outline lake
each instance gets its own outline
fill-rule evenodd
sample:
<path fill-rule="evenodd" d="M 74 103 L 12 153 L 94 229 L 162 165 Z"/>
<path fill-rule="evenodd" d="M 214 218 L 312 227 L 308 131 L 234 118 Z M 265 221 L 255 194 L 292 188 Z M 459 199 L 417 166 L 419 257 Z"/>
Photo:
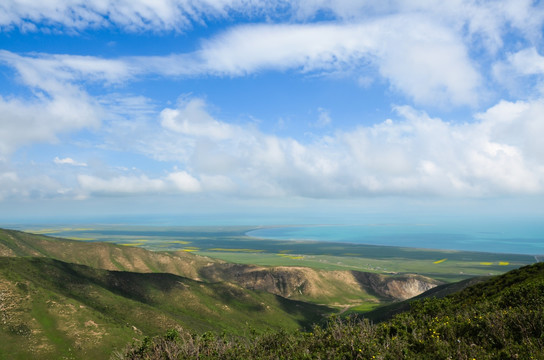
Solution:
<path fill-rule="evenodd" d="M 544 223 L 537 221 L 508 221 L 486 223 L 482 222 L 401 224 L 332 225 L 313 225 L 268 227 L 248 232 L 249 236 L 269 239 L 284 240 L 308 240 L 376 245 L 439 249 L 539 255 L 544 254 Z"/>

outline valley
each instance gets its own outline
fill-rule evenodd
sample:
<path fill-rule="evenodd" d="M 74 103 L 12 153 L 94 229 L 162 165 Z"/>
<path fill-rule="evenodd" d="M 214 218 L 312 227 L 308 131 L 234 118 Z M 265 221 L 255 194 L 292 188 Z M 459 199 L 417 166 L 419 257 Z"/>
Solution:
<path fill-rule="evenodd" d="M 539 256 L 529 255 L 446 250 L 421 249 L 410 247 L 383 246 L 319 241 L 274 240 L 257 238 L 245 235 L 253 230 L 264 227 L 236 226 L 176 226 L 152 226 L 83 225 L 79 226 L 61 226 L 53 228 L 29 227 L 23 229 L 28 232 L 75 240 L 87 243 L 109 243 L 161 252 L 190 253 L 234 263 L 267 266 L 299 266 L 325 270 L 349 270 L 387 274 L 419 274 L 446 282 L 457 281 L 475 276 L 499 274 L 540 260 Z"/>
<path fill-rule="evenodd" d="M 345 244 L 275 241 L 246 237 L 244 228 L 213 229 L 177 229 L 166 236 L 159 231 L 152 232 L 148 229 L 100 230 L 51 230 L 45 234 L 0 229 L 1 324 L 0 342 L 8 345 L 1 347 L 0 358 L 50 358 L 55 355 L 70 358 L 88 358 L 90 354 L 101 354 L 99 358 L 107 358 L 107 354 L 143 337 L 159 335 L 180 326 L 186 331 L 197 333 L 211 332 L 245 335 L 250 331 L 262 332 L 272 329 L 297 330 L 325 321 L 332 314 L 349 314 L 365 312 L 387 304 L 395 304 L 456 280 L 510 269 L 535 261 L 532 256 L 424 250 Z M 66 238 L 52 237 L 61 234 Z M 478 264 L 484 259 L 487 265 Z M 448 261 L 436 261 L 446 257 Z"/>

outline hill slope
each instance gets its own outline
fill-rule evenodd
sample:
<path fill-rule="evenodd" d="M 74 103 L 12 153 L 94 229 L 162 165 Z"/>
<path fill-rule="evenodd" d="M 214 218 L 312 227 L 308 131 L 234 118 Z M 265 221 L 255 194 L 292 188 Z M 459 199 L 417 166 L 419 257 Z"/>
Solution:
<path fill-rule="evenodd" d="M 263 329 L 267 327 L 294 329 L 321 320 L 323 315 L 331 311 L 327 308 L 289 300 L 267 293 L 250 291 L 235 285 L 226 283 L 208 284 L 170 274 L 121 272 L 96 269 L 45 258 L 1 257 L 0 265 L 0 358 L 99 358 L 106 358 L 113 349 L 141 336 L 158 334 L 180 325 L 187 329 L 200 332 L 210 330 L 242 333 L 250 328 Z"/>
<path fill-rule="evenodd" d="M 366 312 L 360 316 L 370 320 L 373 322 L 380 322 L 391 319 L 395 315 L 410 310 L 411 304 L 414 300 L 422 300 L 430 298 L 443 298 L 447 296 L 461 291 L 468 287 L 476 285 L 490 278 L 489 276 L 487 277 L 475 277 L 453 283 L 439 285 L 418 295 L 403 301 L 397 302 L 391 304 L 380 306 L 373 310 Z"/>
<path fill-rule="evenodd" d="M 181 355 L 173 358 L 193 359 L 202 358 L 199 354 L 214 354 L 208 358 L 237 359 L 304 359 L 308 358 L 361 359 L 427 359 L 431 360 L 464 359 L 544 359 L 544 263 L 539 263 L 492 278 L 440 299 L 428 298 L 422 301 L 413 301 L 410 310 L 395 316 L 392 320 L 374 325 L 367 320 L 351 321 L 333 320 L 324 327 L 315 327 L 309 333 L 291 332 L 272 332 L 247 338 L 234 338 L 227 342 L 220 338 L 192 338 L 182 329 L 177 333 L 148 342 L 128 347 L 125 352 L 126 359 L 160 359 L 163 351 Z"/>
<path fill-rule="evenodd" d="M 423 276 L 415 275 L 386 275 L 353 271 L 330 271 L 320 270 L 303 267 L 288 267 L 284 266 L 272 267 L 226 263 L 215 263 L 205 266 L 199 270 L 200 277 L 212 281 L 225 281 L 235 283 L 249 289 L 262 290 L 288 298 L 306 301 L 326 303 L 330 305 L 346 307 L 366 301 L 372 303 L 387 302 L 407 299 L 415 296 L 440 284 L 440 282 Z"/>
<path fill-rule="evenodd" d="M 14 230 L 0 229 L 0 256 L 20 256 L 45 257 L 107 270 L 127 271 L 148 273 L 155 272 L 170 273 L 198 280 L 198 269 L 214 262 L 214 260 L 183 252 L 154 252 L 136 247 L 130 247 L 100 242 L 92 243 L 56 238 L 43 235 L 33 234 Z"/>
<path fill-rule="evenodd" d="M 321 304 L 327 304 L 342 308 L 368 303 L 375 304 L 411 298 L 439 284 L 439 282 L 427 277 L 410 275 L 394 276 L 352 271 L 329 271 L 300 267 L 268 267 L 228 263 L 180 251 L 174 252 L 161 252 L 149 251 L 141 248 L 94 242 L 90 243 L 56 238 L 17 231 L 0 229 L 0 256 L 23 256 L 46 257 L 107 270 L 115 270 L 148 273 L 169 273 L 207 282 L 229 282 L 238 284 L 248 289 L 260 290 L 292 299 Z"/>

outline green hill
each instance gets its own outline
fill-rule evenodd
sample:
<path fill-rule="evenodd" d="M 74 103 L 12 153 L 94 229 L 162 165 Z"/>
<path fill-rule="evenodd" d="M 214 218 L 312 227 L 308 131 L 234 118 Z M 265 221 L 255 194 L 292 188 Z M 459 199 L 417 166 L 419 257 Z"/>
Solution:
<path fill-rule="evenodd" d="M 543 358 L 544 300 L 544 265 L 538 264 L 490 278 L 476 278 L 457 283 L 436 286 L 437 282 L 422 276 L 408 275 L 390 276 L 353 271 L 329 271 L 299 267 L 268 267 L 234 264 L 182 252 L 155 252 L 133 247 L 102 243 L 88 243 L 0 229 L 0 359 L 108 358 L 112 351 L 143 338 L 143 342 L 130 346 L 123 355 L 128 358 L 164 358 L 168 352 L 175 358 L 275 359 L 280 358 L 443 359 L 502 358 L 506 359 Z M 332 321 L 323 327 L 315 326 L 308 332 L 299 332 L 331 313 L 331 308 L 292 299 L 335 304 L 339 307 L 352 306 L 356 301 L 377 304 L 410 297 L 431 288 L 419 297 L 425 300 L 396 303 L 367 314 L 373 320 L 391 319 L 374 326 L 369 320 Z"/>
<path fill-rule="evenodd" d="M 311 332 L 271 332 L 250 337 L 234 337 L 227 341 L 220 337 L 191 337 L 183 329 L 127 348 L 123 356 L 128 359 L 240 359 L 430 359 L 544 359 L 544 263 L 538 263 L 494 277 L 442 298 L 429 298 L 412 302 L 410 309 L 397 315 L 391 320 L 374 325 L 367 320 L 332 320 L 325 327 L 314 326 Z M 178 355 L 166 358 L 167 353 Z"/>
<path fill-rule="evenodd" d="M 136 247 L 131 247 L 99 242 L 93 243 L 64 239 L 12 230 L 0 229 L 0 256 L 14 256 L 47 257 L 67 262 L 90 266 L 101 269 L 111 270 L 141 272 L 145 273 L 154 272 L 170 273 L 198 280 L 198 269 L 215 261 L 214 260 L 180 251 L 176 252 L 155 252 Z"/>
<path fill-rule="evenodd" d="M 108 271 L 46 258 L 1 257 L 0 262 L 0 359 L 53 358 L 107 358 L 113 349 L 145 335 L 156 335 L 180 325 L 191 331 L 202 332 L 211 330 L 242 334 L 252 328 L 259 329 L 270 328 L 295 329 L 321 320 L 323 316 L 331 311 L 326 307 L 302 303 L 263 292 L 255 292 L 227 283 L 208 284 L 169 274 Z"/>
<path fill-rule="evenodd" d="M 395 315 L 409 310 L 413 301 L 416 300 L 423 300 L 429 298 L 442 298 L 461 291 L 468 287 L 478 284 L 490 278 L 489 276 L 485 277 L 475 277 L 453 283 L 443 284 L 435 287 L 421 294 L 410 299 L 381 306 L 376 308 L 361 315 L 358 313 L 355 314 L 370 320 L 373 322 L 380 322 L 391 319 Z"/>
<path fill-rule="evenodd" d="M 283 266 L 269 267 L 230 263 L 181 251 L 151 251 L 136 247 L 97 242 L 88 242 L 64 239 L 12 230 L 0 229 L 0 256 L 20 256 L 45 257 L 106 270 L 130 271 L 144 273 L 168 273 L 206 282 L 228 282 L 240 285 L 248 289 L 264 291 L 292 299 L 319 304 L 326 304 L 340 310 L 361 305 L 365 308 L 374 307 L 380 304 L 410 298 L 441 283 L 425 276 L 405 275 L 389 275 L 375 274 L 357 271 L 330 271 L 297 266 Z"/>

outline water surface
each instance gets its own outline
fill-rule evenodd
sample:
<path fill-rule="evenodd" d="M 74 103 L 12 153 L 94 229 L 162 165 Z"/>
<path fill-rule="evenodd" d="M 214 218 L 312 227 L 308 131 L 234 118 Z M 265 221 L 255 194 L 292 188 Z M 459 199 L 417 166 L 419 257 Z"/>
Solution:
<path fill-rule="evenodd" d="M 500 223 L 467 223 L 433 224 L 377 224 L 355 225 L 319 225 L 276 227 L 264 228 L 248 232 L 249 236 L 271 239 L 284 240 L 308 240 L 405 247 L 452 250 L 477 251 L 503 253 L 540 255 L 544 254 L 544 224 L 534 221 L 523 221 L 512 222 L 504 221 Z"/>

